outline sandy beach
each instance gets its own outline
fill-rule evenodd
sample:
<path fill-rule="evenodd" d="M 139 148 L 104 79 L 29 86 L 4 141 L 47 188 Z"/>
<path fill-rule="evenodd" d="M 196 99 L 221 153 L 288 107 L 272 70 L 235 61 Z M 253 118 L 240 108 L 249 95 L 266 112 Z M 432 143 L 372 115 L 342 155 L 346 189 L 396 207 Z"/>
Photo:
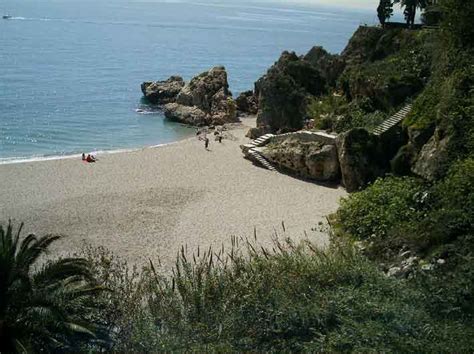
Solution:
<path fill-rule="evenodd" d="M 246 118 L 241 126 L 229 131 L 235 139 L 226 139 L 220 144 L 212 140 L 209 151 L 204 150 L 204 143 L 195 137 L 165 146 L 124 153 L 98 155 L 100 161 L 90 164 L 84 163 L 79 158 L 0 165 L 0 213 L 3 225 L 10 218 L 17 222 L 24 221 L 25 232 L 62 234 L 68 236 L 57 243 L 55 250 L 63 254 L 78 250 L 86 243 L 103 246 L 136 265 L 158 257 L 167 268 L 174 263 L 177 250 L 184 244 L 189 250 L 230 244 L 231 236 L 253 237 L 255 226 L 260 244 L 269 245 L 275 229 L 284 237 L 289 236 L 296 241 L 306 237 L 323 246 L 327 241 L 326 235 L 318 231 L 318 223 L 325 220 L 326 215 L 336 210 L 340 198 L 346 194 L 342 188 L 322 186 L 257 167 L 243 157 L 238 145 L 250 141 L 244 136 L 249 126 L 255 125 L 255 120 Z M 286 234 L 281 233 L 283 220 L 286 227 Z"/>

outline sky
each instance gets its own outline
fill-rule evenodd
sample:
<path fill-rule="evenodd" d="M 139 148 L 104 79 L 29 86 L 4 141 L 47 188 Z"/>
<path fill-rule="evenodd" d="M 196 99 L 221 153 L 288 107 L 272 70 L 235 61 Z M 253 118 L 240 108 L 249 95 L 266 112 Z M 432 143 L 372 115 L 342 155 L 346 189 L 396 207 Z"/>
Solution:
<path fill-rule="evenodd" d="M 295 4 L 306 4 L 338 6 L 365 9 L 374 9 L 378 6 L 379 0 L 275 0 L 282 3 L 290 4 L 294 3 Z M 275 1 L 273 0 L 266 0 L 269 1 Z"/>

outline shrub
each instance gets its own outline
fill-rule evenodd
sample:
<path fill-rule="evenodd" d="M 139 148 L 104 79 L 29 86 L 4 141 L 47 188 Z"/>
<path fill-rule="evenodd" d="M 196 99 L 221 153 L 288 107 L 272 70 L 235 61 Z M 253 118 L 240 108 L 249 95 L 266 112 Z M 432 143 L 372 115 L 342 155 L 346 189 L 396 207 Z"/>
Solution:
<path fill-rule="evenodd" d="M 384 179 L 379 179 L 363 191 L 352 194 L 341 201 L 341 205 L 337 213 L 338 219 L 344 231 L 356 238 L 362 240 L 366 240 L 385 239 L 392 228 L 402 223 L 416 220 L 420 218 L 420 213 L 423 208 L 423 194 L 427 188 L 418 179 L 406 177 L 397 178 L 395 177 L 389 177 Z"/>

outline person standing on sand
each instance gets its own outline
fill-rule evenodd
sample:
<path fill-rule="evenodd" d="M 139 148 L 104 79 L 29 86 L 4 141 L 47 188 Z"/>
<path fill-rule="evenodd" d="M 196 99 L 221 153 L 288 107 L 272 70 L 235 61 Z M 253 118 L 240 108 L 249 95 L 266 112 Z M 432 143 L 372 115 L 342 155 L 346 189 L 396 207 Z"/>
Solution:
<path fill-rule="evenodd" d="M 205 141 L 205 148 L 207 151 L 209 144 L 209 140 L 206 136 Z"/>

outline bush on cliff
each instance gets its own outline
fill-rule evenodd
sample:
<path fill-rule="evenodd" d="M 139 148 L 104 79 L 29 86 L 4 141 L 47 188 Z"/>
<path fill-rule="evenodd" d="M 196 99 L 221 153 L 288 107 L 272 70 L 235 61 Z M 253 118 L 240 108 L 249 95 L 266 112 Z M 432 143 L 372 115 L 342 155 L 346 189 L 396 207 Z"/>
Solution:
<path fill-rule="evenodd" d="M 347 68 L 339 80 L 339 84 L 348 99 L 369 98 L 373 103 L 374 107 L 386 111 L 401 104 L 408 98 L 419 92 L 424 86 L 430 74 L 430 67 L 432 51 L 432 35 L 429 31 L 415 32 L 404 30 L 387 30 L 387 35 L 392 34 L 390 42 L 401 40 L 400 49 L 387 56 L 381 55 L 382 59 L 364 62 Z M 383 44 L 382 48 L 390 47 L 390 44 Z M 383 36 L 382 39 L 389 40 Z"/>
<path fill-rule="evenodd" d="M 367 242 L 366 252 L 369 257 L 378 261 L 395 262 L 401 249 L 409 249 L 419 255 L 427 262 L 432 262 L 436 265 L 432 273 L 422 273 L 413 280 L 420 290 L 427 295 L 427 303 L 434 315 L 443 313 L 464 321 L 472 328 L 474 311 L 474 279 L 472 269 L 474 269 L 474 224 L 471 219 L 474 214 L 474 160 L 470 158 L 454 164 L 445 178 L 430 186 L 412 178 L 382 178 L 362 192 L 353 194 L 343 201 L 337 215 L 340 228 L 350 236 Z M 437 265 L 436 259 L 442 259 L 442 265 Z"/>
<path fill-rule="evenodd" d="M 314 128 L 332 131 L 337 133 L 341 133 L 349 130 L 353 128 L 365 128 L 370 131 L 384 121 L 388 116 L 388 114 L 374 108 L 370 99 L 363 98 L 358 100 L 354 100 L 350 102 L 343 96 L 335 96 L 332 94 L 316 98 L 312 98 L 307 107 L 307 116 L 314 119 Z"/>
<path fill-rule="evenodd" d="M 345 199 L 341 200 L 341 205 L 338 211 L 338 217 L 343 227 L 344 231 L 360 240 L 370 240 L 376 242 L 379 240 L 387 241 L 390 231 L 395 227 L 400 227 L 401 224 L 419 219 L 423 210 L 422 206 L 423 194 L 426 190 L 421 180 L 405 177 L 400 178 L 394 177 L 389 177 L 384 179 L 380 178 L 364 190 L 360 192 L 354 193 Z"/>

